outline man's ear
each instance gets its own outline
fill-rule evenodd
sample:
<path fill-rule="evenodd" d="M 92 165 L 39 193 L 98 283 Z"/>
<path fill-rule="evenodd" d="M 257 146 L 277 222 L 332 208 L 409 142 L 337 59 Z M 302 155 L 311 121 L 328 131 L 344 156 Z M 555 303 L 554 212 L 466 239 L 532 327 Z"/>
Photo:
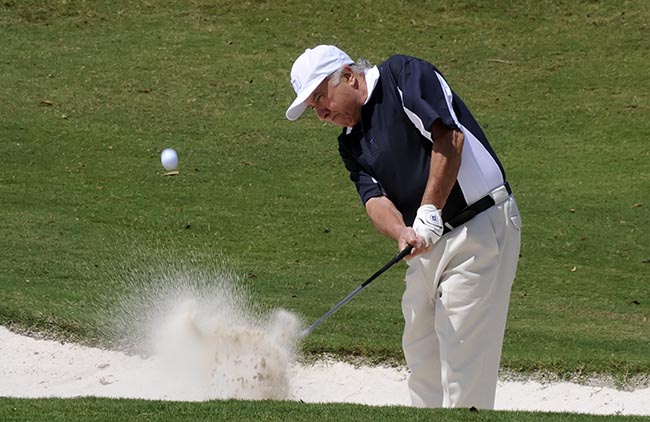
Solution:
<path fill-rule="evenodd" d="M 356 87 L 357 83 L 358 83 L 358 79 L 352 69 L 349 65 L 343 65 L 342 75 L 350 86 Z"/>

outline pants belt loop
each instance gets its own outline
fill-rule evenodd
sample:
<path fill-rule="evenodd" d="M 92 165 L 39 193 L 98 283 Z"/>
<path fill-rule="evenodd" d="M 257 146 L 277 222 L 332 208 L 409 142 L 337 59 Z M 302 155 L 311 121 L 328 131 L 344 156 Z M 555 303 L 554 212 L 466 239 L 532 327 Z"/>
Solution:
<path fill-rule="evenodd" d="M 499 204 L 507 199 L 510 195 L 510 190 L 508 185 L 504 184 L 494 190 L 489 194 L 492 198 L 496 204 L 494 205 Z"/>

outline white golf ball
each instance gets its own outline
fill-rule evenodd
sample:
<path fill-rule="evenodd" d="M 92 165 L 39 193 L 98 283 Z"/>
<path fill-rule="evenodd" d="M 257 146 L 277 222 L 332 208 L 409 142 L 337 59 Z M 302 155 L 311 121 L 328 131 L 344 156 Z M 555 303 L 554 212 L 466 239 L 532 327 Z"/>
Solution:
<path fill-rule="evenodd" d="M 167 171 L 172 171 L 177 169 L 178 163 L 178 156 L 175 150 L 171 148 L 167 148 L 162 151 L 161 156 L 161 161 L 163 168 Z"/>

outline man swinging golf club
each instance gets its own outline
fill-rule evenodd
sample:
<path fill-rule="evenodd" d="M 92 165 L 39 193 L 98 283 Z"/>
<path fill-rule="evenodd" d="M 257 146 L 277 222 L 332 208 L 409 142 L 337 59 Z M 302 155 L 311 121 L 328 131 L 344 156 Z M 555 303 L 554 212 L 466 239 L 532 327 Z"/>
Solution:
<path fill-rule="evenodd" d="M 376 67 L 363 60 L 356 62 L 335 46 L 320 45 L 301 54 L 291 68 L 291 83 L 297 96 L 285 114 L 289 120 L 297 120 L 307 108 L 312 108 L 320 119 L 343 128 L 338 140 L 339 152 L 373 224 L 380 233 L 396 241 L 400 251 L 411 245 L 402 304 L 404 318 L 403 349 L 410 371 L 409 386 L 413 405 L 423 407 L 462 407 L 493 408 L 501 350 L 512 282 L 515 276 L 520 247 L 520 216 L 502 165 L 482 130 L 463 101 L 454 93 L 440 71 L 429 62 L 399 54 Z"/>

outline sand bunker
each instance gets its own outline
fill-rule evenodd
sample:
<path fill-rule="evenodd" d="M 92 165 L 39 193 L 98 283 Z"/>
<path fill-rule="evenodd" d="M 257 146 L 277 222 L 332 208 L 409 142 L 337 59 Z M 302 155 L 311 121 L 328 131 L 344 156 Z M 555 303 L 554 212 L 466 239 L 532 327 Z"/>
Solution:
<path fill-rule="evenodd" d="M 190 401 L 233 398 L 246 399 L 284 399 L 308 402 L 343 402 L 373 405 L 410 405 L 407 383 L 408 373 L 406 368 L 355 366 L 340 362 L 323 361 L 307 366 L 296 361 L 296 351 L 302 326 L 296 315 L 280 309 L 266 314 L 256 309 L 228 275 L 175 272 L 158 277 L 152 282 L 147 274 L 127 279 L 129 296 L 121 298 L 104 321 L 97 322 L 106 328 L 106 335 L 114 338 L 122 351 L 112 351 L 21 336 L 0 326 L 0 396 L 21 397 L 67 397 L 88 396 Z M 627 414 L 650 415 L 650 388 L 627 391 L 567 383 L 511 382 L 500 381 L 497 388 L 496 409 L 558 411 L 598 414 Z"/>

